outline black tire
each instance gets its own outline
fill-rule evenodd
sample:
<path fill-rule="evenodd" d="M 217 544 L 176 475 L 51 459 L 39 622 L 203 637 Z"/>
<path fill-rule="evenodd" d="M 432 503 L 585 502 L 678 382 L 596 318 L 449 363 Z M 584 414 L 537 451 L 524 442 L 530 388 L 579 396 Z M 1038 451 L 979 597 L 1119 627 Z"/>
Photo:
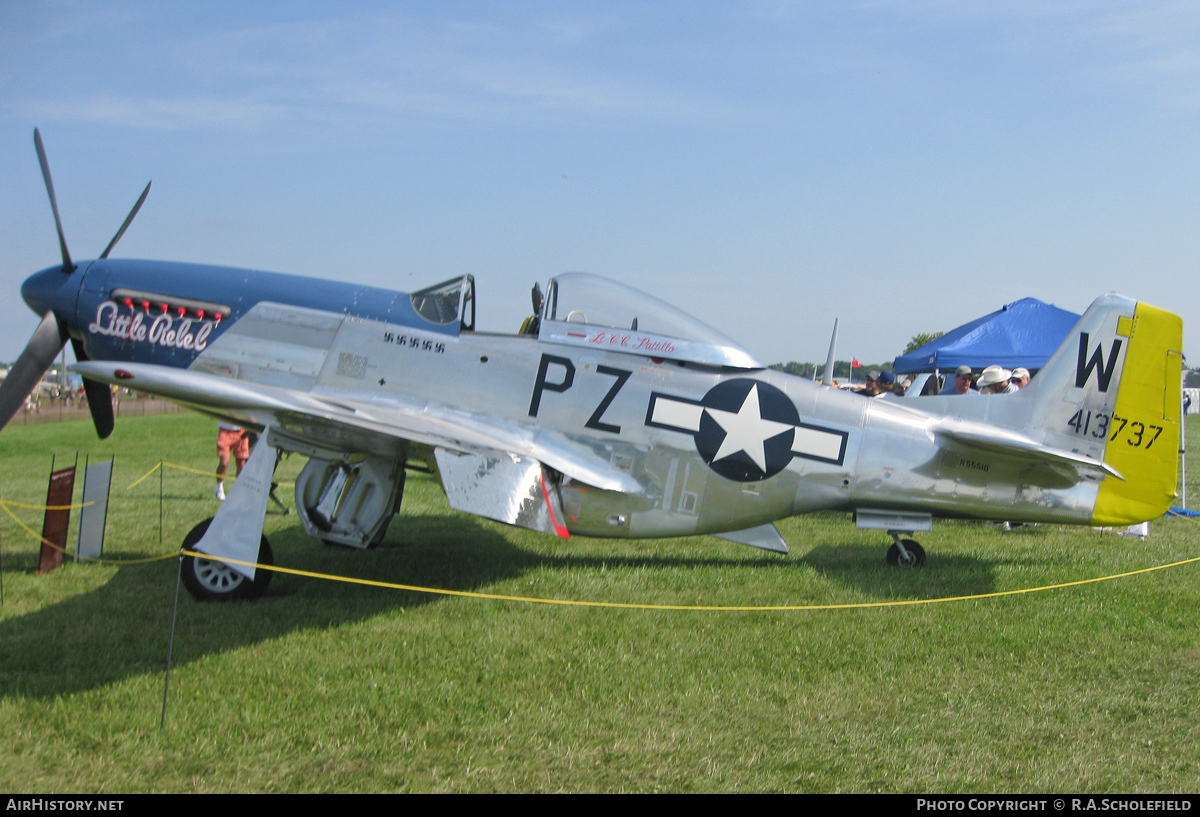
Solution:
<path fill-rule="evenodd" d="M 887 552 L 886 559 L 888 564 L 892 566 L 909 567 L 920 567 L 925 563 L 926 555 L 922 546 L 914 540 L 902 539 L 901 541 L 909 554 L 910 559 L 902 559 L 900 549 L 896 544 L 892 544 Z"/>
<path fill-rule="evenodd" d="M 249 600 L 261 597 L 266 591 L 273 575 L 273 570 L 256 570 L 254 580 L 248 579 L 221 562 L 197 557 L 185 556 L 182 565 L 182 581 L 191 595 L 198 601 L 216 601 Z M 196 525 L 187 535 L 182 544 L 182 549 L 191 550 L 201 539 L 214 519 L 210 518 Z M 273 554 L 267 537 L 262 535 L 257 562 L 263 565 L 273 565 Z"/>

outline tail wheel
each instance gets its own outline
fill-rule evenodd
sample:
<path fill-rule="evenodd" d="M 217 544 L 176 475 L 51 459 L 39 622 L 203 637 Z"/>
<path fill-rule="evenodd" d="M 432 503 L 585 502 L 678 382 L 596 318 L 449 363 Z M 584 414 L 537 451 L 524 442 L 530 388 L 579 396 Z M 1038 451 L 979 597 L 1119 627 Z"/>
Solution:
<path fill-rule="evenodd" d="M 900 547 L 896 544 L 892 544 L 887 551 L 886 559 L 888 564 L 892 566 L 909 567 L 919 567 L 925 563 L 926 555 L 922 546 L 914 540 L 908 539 L 899 540 L 908 554 L 902 553 Z"/>
<path fill-rule="evenodd" d="M 251 600 L 262 596 L 266 591 L 273 574 L 271 570 L 256 570 L 254 580 L 249 579 L 222 562 L 201 557 L 185 556 L 182 567 L 182 580 L 191 595 L 199 601 Z M 192 550 L 201 539 L 213 520 L 210 518 L 199 523 L 187 534 L 182 544 L 183 550 Z M 273 554 L 267 537 L 262 535 L 257 562 L 262 565 L 273 565 Z"/>

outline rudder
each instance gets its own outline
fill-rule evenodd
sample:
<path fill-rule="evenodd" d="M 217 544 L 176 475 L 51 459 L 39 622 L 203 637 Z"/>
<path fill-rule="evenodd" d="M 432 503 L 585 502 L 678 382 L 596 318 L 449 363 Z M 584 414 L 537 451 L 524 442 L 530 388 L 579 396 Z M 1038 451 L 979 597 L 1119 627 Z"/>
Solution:
<path fill-rule="evenodd" d="M 1173 313 L 1139 302 L 1132 319 L 1122 318 L 1118 333 L 1127 329 L 1129 340 L 1123 375 L 1119 385 L 1105 460 L 1125 477 L 1124 482 L 1107 477 L 1100 486 L 1092 518 L 1093 525 L 1125 525 L 1157 518 L 1168 510 L 1176 493 L 1178 472 L 1177 457 L 1180 435 L 1182 347 L 1182 319 Z"/>
<path fill-rule="evenodd" d="M 1074 451 L 1107 463 L 1125 478 L 1108 477 L 1099 484 L 1090 522 L 1094 525 L 1126 525 L 1156 518 L 1167 511 L 1175 495 L 1180 418 L 1182 321 L 1179 315 L 1111 293 L 1096 300 L 1030 385 L 1036 388 L 1033 425 L 1040 430 L 1045 444 Z"/>

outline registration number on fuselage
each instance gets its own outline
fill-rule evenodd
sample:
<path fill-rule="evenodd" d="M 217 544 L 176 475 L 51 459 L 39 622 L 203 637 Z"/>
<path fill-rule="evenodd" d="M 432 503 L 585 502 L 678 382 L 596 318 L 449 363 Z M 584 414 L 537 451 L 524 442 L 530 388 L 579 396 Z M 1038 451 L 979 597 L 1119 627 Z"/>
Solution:
<path fill-rule="evenodd" d="M 1102 439 L 1107 436 L 1111 443 L 1122 438 L 1129 446 L 1150 449 L 1165 427 L 1111 414 L 1081 410 L 1074 413 L 1067 423 L 1073 434 L 1080 436 L 1089 436 L 1095 439 Z"/>

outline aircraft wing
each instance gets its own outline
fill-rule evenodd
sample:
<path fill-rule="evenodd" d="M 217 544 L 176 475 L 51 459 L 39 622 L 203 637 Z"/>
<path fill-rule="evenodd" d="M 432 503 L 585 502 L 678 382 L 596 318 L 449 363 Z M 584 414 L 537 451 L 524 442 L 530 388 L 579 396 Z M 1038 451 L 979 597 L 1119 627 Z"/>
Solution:
<path fill-rule="evenodd" d="M 628 493 L 641 491 L 641 486 L 632 476 L 616 470 L 593 452 L 562 435 L 424 401 L 405 400 L 399 397 L 360 399 L 300 391 L 233 380 L 204 373 L 153 364 L 90 361 L 75 364 L 71 369 L 87 378 L 159 395 L 205 412 L 272 420 L 290 434 L 330 447 L 340 441 L 375 451 L 372 442 L 403 440 L 430 447 L 471 454 L 534 459 L 578 481 L 601 489 Z"/>

